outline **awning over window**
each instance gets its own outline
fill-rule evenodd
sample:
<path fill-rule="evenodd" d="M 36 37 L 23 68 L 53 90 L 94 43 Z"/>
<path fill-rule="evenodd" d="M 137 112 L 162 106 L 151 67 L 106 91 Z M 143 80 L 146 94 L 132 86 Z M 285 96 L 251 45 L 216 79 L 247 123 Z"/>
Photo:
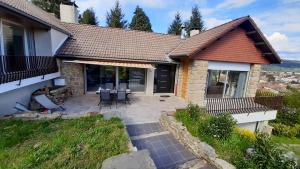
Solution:
<path fill-rule="evenodd" d="M 63 62 L 68 63 L 76 63 L 83 64 L 100 65 L 109 66 L 126 67 L 140 68 L 149 69 L 155 69 L 155 68 L 152 64 L 148 63 L 140 63 L 128 62 L 124 62 L 108 61 L 92 61 L 76 60 L 63 60 Z"/>

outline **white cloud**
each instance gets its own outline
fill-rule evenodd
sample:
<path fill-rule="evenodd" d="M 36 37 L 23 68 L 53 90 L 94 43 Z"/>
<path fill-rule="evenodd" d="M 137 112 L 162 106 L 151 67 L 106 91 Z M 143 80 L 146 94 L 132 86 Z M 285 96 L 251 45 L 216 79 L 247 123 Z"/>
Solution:
<path fill-rule="evenodd" d="M 239 8 L 250 4 L 254 2 L 256 0 L 225 0 L 225 1 L 221 3 L 216 6 L 217 9 L 226 9 Z"/>
<path fill-rule="evenodd" d="M 299 38 L 290 38 L 286 35 L 282 33 L 278 32 L 275 32 L 270 35 L 271 36 L 266 36 L 267 38 L 275 49 L 276 50 L 279 52 L 286 52 L 291 53 L 300 52 L 300 46 L 298 45 L 299 43 Z"/>
<path fill-rule="evenodd" d="M 205 20 L 205 25 L 207 29 L 214 28 L 212 27 L 218 26 L 224 23 L 231 21 L 231 19 L 223 19 L 211 18 L 207 18 L 203 20 Z"/>

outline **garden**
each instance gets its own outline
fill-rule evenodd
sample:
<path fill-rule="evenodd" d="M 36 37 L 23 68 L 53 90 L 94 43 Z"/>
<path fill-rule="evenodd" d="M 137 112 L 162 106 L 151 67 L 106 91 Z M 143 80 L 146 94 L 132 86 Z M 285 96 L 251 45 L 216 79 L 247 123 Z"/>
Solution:
<path fill-rule="evenodd" d="M 278 143 L 281 143 L 283 147 L 285 147 L 295 153 L 300 157 L 300 91 L 297 90 L 292 88 L 288 88 L 290 89 L 283 95 L 283 109 L 278 111 L 276 120 L 273 121 L 269 124 L 274 127 L 273 132 L 273 140 Z"/>
<path fill-rule="evenodd" d="M 254 133 L 249 130 L 238 128 L 235 121 L 229 113 L 224 113 L 217 116 L 212 116 L 208 114 L 203 110 L 200 109 L 197 105 L 189 104 L 187 108 L 188 109 L 178 110 L 175 115 L 177 120 L 182 122 L 187 129 L 193 136 L 198 137 L 202 141 L 206 142 L 214 148 L 219 157 L 229 162 L 238 168 L 259 169 L 271 168 L 288 169 L 296 168 L 296 162 L 285 155 L 287 151 L 279 145 L 268 135 L 261 133 Z"/>
<path fill-rule="evenodd" d="M 102 162 L 109 157 L 128 152 L 128 138 L 121 120 L 117 118 L 113 118 L 109 120 L 105 120 L 102 115 L 94 115 L 96 116 L 84 117 L 77 119 L 70 119 L 66 120 L 62 119 L 33 121 L 15 120 L 0 120 L 0 168 L 41 168 L 45 169 L 50 168 L 101 168 Z"/>

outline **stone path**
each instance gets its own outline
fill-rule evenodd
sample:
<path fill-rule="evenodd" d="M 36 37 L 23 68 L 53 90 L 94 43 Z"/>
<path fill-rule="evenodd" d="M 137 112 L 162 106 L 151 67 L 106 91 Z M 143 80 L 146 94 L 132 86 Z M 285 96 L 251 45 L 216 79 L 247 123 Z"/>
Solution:
<path fill-rule="evenodd" d="M 150 153 L 150 155 L 158 169 L 173 169 L 183 165 L 184 164 L 197 160 L 197 168 L 202 169 L 207 168 L 205 169 L 213 168 L 208 165 L 206 161 L 196 159 L 196 157 L 190 152 L 173 137 L 168 131 L 164 131 L 158 123 L 146 123 L 144 124 L 135 124 L 126 126 L 128 132 L 131 138 L 133 145 L 139 150 L 147 149 Z"/>

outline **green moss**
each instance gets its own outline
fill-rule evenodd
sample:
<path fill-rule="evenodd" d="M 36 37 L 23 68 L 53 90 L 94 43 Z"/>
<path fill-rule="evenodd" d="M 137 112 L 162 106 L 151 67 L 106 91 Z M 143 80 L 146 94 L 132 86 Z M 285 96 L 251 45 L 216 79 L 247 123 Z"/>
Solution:
<path fill-rule="evenodd" d="M 104 160 L 109 157 L 128 151 L 128 139 L 124 131 L 124 127 L 120 119 L 114 118 L 110 120 L 104 120 L 102 116 L 94 116 L 77 119 L 68 120 L 32 121 L 10 120 L 4 120 L 0 121 L 0 168 L 99 168 Z"/>

